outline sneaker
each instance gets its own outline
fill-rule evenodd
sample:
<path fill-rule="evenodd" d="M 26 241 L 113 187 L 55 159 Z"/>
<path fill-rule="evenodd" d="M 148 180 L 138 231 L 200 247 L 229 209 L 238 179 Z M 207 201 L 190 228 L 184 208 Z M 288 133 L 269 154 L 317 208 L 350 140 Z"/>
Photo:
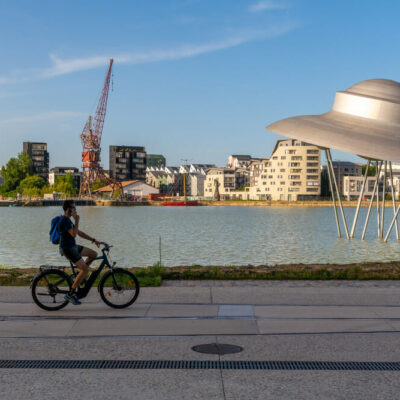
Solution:
<path fill-rule="evenodd" d="M 72 303 L 72 304 L 76 305 L 80 305 L 81 303 L 81 302 L 77 297 L 76 293 L 72 293 L 72 294 L 69 293 L 65 295 L 65 299 Z"/>

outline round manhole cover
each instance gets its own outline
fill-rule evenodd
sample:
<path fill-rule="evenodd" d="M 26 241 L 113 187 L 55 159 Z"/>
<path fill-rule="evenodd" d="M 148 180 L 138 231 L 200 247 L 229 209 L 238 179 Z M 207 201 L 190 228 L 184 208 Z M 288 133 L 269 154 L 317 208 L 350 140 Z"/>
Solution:
<path fill-rule="evenodd" d="M 197 345 L 191 348 L 194 350 L 194 351 L 207 354 L 214 354 L 221 355 L 237 353 L 243 351 L 243 348 L 239 346 L 228 344 L 209 343 L 211 344 L 207 344 Z"/>

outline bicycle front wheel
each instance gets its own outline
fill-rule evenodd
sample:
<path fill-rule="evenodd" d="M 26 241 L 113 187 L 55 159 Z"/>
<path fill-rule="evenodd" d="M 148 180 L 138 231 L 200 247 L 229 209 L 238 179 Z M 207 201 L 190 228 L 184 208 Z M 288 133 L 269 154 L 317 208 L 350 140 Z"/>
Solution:
<path fill-rule="evenodd" d="M 32 291 L 32 296 L 35 303 L 44 310 L 51 311 L 59 310 L 67 305 L 68 301 L 64 298 L 71 288 L 71 283 L 68 275 L 63 271 L 56 269 L 50 269 L 42 272 L 34 278 L 31 289 Z"/>
<path fill-rule="evenodd" d="M 119 268 L 108 271 L 108 272 L 104 274 L 99 284 L 99 290 L 102 300 L 109 306 L 115 308 L 124 308 L 129 306 L 134 303 L 138 296 L 140 290 L 138 281 L 134 274 L 129 271 Z"/>

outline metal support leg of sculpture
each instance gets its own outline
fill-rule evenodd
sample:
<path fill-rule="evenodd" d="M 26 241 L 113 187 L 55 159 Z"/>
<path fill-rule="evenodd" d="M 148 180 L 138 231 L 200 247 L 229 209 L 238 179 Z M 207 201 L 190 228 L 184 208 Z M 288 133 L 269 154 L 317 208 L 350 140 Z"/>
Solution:
<path fill-rule="evenodd" d="M 384 242 L 387 242 L 388 239 L 394 224 L 396 224 L 396 237 L 397 241 L 399 237 L 398 230 L 397 219 L 400 209 L 400 204 L 396 209 L 394 196 L 393 181 L 392 166 L 390 161 L 389 165 L 390 169 L 390 175 L 392 190 L 392 196 L 394 208 L 394 215 L 390 225 L 384 239 Z"/>
<path fill-rule="evenodd" d="M 382 204 L 381 221 L 380 228 L 381 228 L 380 232 L 380 236 L 381 240 L 383 238 L 384 224 L 385 204 L 386 193 L 386 189 L 387 169 L 387 161 L 385 161 L 384 164 L 383 186 L 382 197 Z"/>
<path fill-rule="evenodd" d="M 360 208 L 362 199 L 364 194 L 366 181 L 367 181 L 369 167 L 370 165 L 370 160 L 368 160 L 367 166 L 365 171 L 364 178 L 362 185 L 361 190 L 359 197 L 357 206 L 353 221 L 352 227 L 350 235 L 350 238 L 354 238 L 354 234 L 356 226 Z"/>
<path fill-rule="evenodd" d="M 376 178 L 373 191 L 371 197 L 367 214 L 362 234 L 361 239 L 364 240 L 369 219 L 373 203 L 374 198 L 377 188 L 379 184 L 379 177 L 382 165 L 382 162 L 380 162 L 376 161 Z"/>
<path fill-rule="evenodd" d="M 335 217 L 338 234 L 338 237 L 341 238 L 341 232 L 340 227 L 337 210 L 336 205 L 336 198 L 335 194 L 333 190 L 332 179 L 331 175 L 330 166 L 328 162 L 328 158 L 327 151 L 325 148 L 325 154 L 327 162 L 327 169 L 329 181 L 330 189 L 332 197 L 333 204 Z"/>
<path fill-rule="evenodd" d="M 393 209 L 393 214 L 395 214 L 396 210 L 395 189 L 394 191 L 393 177 L 392 164 L 392 163 L 390 160 L 389 165 L 390 180 L 391 190 L 392 199 Z M 395 222 L 395 226 L 396 238 L 397 242 L 399 239 L 399 235 L 398 222 L 396 217 Z"/>
<path fill-rule="evenodd" d="M 329 149 L 327 149 L 326 152 L 331 169 L 332 173 L 332 176 L 338 200 L 339 206 L 341 213 L 345 230 L 347 238 L 348 240 L 349 238 L 349 234 L 346 220 L 340 196 L 340 193 L 338 189 L 336 178 L 334 172 L 331 154 Z"/>

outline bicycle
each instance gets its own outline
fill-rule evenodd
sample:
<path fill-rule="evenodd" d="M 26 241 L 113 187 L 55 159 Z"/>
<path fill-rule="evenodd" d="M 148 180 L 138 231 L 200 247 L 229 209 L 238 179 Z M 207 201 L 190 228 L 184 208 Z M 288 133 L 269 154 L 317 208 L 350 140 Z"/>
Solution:
<path fill-rule="evenodd" d="M 103 260 L 98 268 L 91 273 L 89 277 L 82 282 L 83 285 L 77 291 L 77 297 L 80 299 L 87 296 L 95 281 L 105 266 L 110 269 L 101 278 L 97 288 L 104 303 L 113 308 L 124 308 L 129 306 L 135 302 L 139 294 L 140 288 L 138 281 L 134 274 L 127 270 L 121 268 L 115 267 L 116 262 L 110 263 L 107 256 L 112 246 L 105 243 L 101 251 L 103 255 L 90 260 L 89 265 L 96 260 Z M 55 311 L 64 308 L 69 302 L 64 297 L 71 289 L 73 281 L 77 275 L 76 267 L 70 261 L 70 267 L 66 266 L 50 266 L 44 265 L 40 266 L 40 272 L 33 278 L 31 286 L 31 291 L 34 302 L 43 309 L 49 311 Z M 72 268 L 72 273 L 68 275 L 65 271 L 66 268 Z"/>

